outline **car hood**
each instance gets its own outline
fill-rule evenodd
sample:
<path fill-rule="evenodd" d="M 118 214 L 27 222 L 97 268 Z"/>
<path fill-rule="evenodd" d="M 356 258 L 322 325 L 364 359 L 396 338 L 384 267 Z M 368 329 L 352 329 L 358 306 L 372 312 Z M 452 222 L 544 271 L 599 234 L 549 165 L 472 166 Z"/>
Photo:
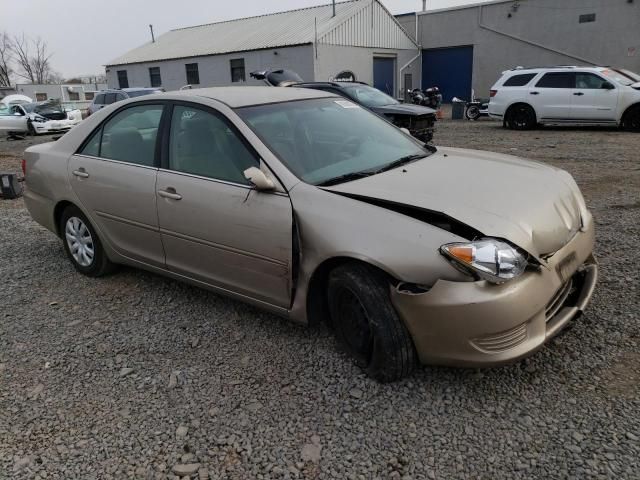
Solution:
<path fill-rule="evenodd" d="M 419 105 L 411 104 L 403 103 L 405 104 L 401 104 L 389 105 L 373 107 L 371 109 L 381 114 L 400 115 L 418 116 L 425 115 L 433 115 L 437 112 L 433 109 Z"/>
<path fill-rule="evenodd" d="M 426 158 L 393 170 L 325 189 L 363 199 L 372 199 L 410 206 L 447 215 L 487 236 L 505 239 L 539 259 L 555 252 L 564 246 L 582 226 L 583 221 L 588 215 L 582 196 L 572 177 L 566 172 L 543 164 L 496 153 L 440 147 L 437 152 Z"/>

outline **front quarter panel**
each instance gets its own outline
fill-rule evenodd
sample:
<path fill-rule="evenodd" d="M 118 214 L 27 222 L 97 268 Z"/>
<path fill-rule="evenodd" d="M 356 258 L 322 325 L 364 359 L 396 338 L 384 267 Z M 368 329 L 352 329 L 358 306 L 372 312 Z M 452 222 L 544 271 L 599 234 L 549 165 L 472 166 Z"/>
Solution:
<path fill-rule="evenodd" d="M 306 300 L 310 281 L 317 268 L 325 261 L 337 258 L 351 258 L 363 261 L 381 269 L 397 280 L 431 287 L 439 280 L 460 281 L 472 281 L 473 279 L 454 268 L 439 252 L 439 247 L 448 242 L 465 241 L 460 237 L 434 226 L 401 214 L 357 200 L 353 199 L 301 182 L 290 192 L 297 226 L 299 231 L 301 250 L 299 279 L 291 315 L 294 320 L 306 322 Z"/>

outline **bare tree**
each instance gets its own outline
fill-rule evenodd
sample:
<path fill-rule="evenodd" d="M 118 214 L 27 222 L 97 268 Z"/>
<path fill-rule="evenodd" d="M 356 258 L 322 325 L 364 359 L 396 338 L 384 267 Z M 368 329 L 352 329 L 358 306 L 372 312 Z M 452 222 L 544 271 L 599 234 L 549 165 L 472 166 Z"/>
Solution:
<path fill-rule="evenodd" d="M 27 37 L 23 34 L 20 36 L 15 36 L 11 43 L 11 50 L 20 69 L 18 75 L 33 83 L 40 84 L 47 83 L 51 74 L 50 58 L 53 55 L 47 51 L 47 43 L 39 37 L 34 40 Z"/>
<path fill-rule="evenodd" d="M 10 37 L 6 32 L 0 32 L 0 86 L 11 86 L 11 78 L 13 71 L 11 66 L 12 58 L 12 53 Z"/>

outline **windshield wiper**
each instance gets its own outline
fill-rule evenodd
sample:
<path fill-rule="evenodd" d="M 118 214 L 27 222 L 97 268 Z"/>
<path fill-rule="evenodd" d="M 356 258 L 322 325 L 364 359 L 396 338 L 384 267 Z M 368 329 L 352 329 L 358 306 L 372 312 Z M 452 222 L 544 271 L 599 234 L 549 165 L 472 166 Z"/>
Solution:
<path fill-rule="evenodd" d="M 378 172 L 369 170 L 367 171 L 355 172 L 349 173 L 332 178 L 315 185 L 320 186 L 330 186 L 351 181 L 354 180 L 367 177 L 373 175 Z"/>
<path fill-rule="evenodd" d="M 388 164 L 372 173 L 379 173 L 394 169 L 403 165 L 410 163 L 414 161 L 428 157 L 431 154 L 415 154 L 411 155 L 408 155 Z"/>

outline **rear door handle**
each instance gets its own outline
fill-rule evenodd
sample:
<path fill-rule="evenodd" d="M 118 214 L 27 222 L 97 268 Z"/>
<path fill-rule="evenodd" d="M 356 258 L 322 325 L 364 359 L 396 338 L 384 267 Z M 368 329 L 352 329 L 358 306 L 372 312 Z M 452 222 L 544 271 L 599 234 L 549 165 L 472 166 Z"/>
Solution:
<path fill-rule="evenodd" d="M 162 197 L 167 198 L 174 200 L 181 200 L 182 198 L 181 194 L 176 193 L 175 189 L 171 188 L 170 188 L 166 190 L 158 190 L 158 194 Z"/>
<path fill-rule="evenodd" d="M 80 170 L 76 170 L 72 171 L 73 175 L 80 178 L 88 178 L 89 176 L 89 174 L 82 168 L 78 169 Z"/>
<path fill-rule="evenodd" d="M 582 92 L 576 92 L 574 93 L 573 94 L 573 95 L 578 96 L 582 96 L 585 94 Z"/>
<path fill-rule="evenodd" d="M 534 92 L 530 92 L 530 95 L 539 95 L 539 92 L 535 91 Z"/>

